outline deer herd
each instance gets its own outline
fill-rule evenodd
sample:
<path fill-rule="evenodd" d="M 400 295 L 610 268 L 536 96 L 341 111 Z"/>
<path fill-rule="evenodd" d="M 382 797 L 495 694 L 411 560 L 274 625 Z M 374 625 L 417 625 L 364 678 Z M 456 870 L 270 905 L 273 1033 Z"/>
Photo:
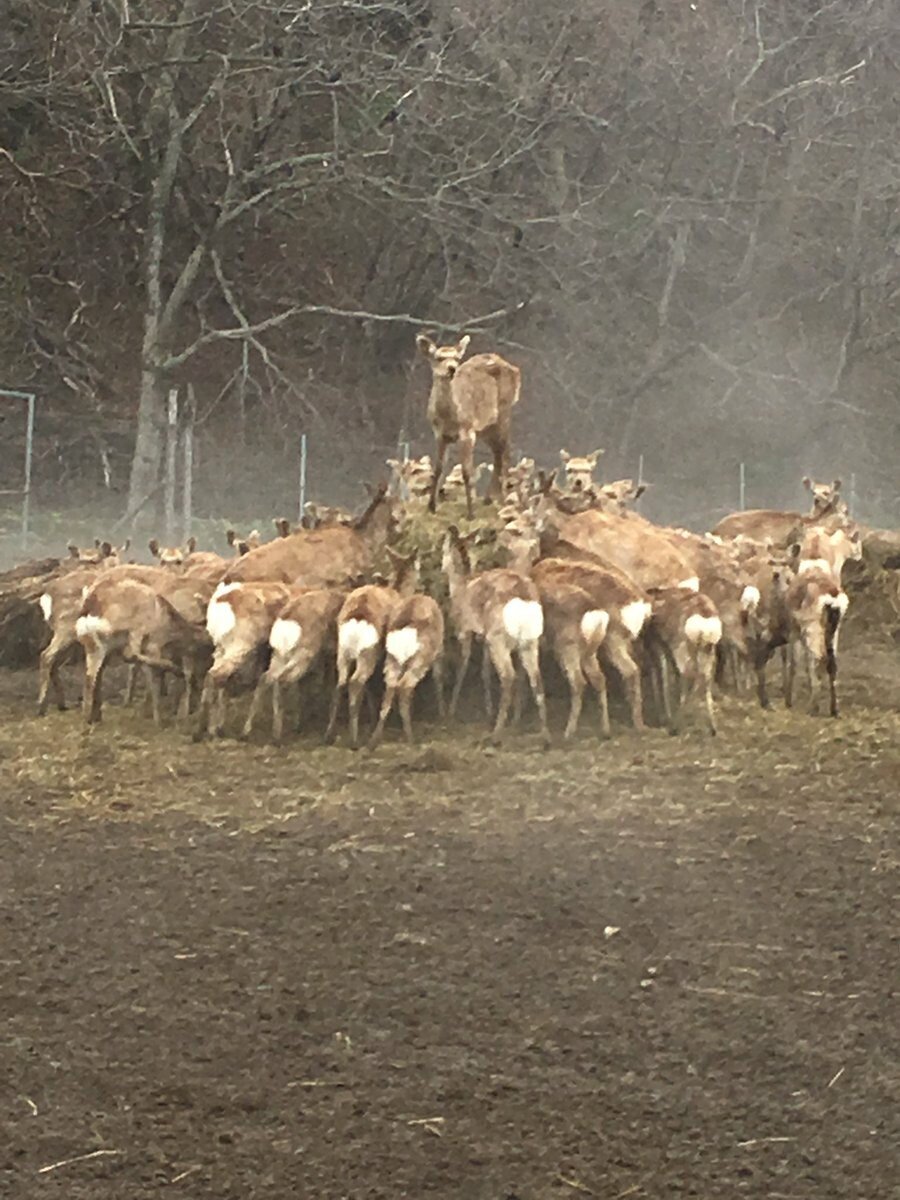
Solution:
<path fill-rule="evenodd" d="M 805 664 L 811 712 L 817 713 L 822 677 L 827 681 L 829 713 L 838 716 L 837 645 L 848 599 L 840 580 L 845 561 L 861 557 L 860 535 L 841 496 L 841 484 L 803 481 L 811 496 L 810 512 L 736 511 L 705 535 L 654 524 L 632 510 L 644 485 L 594 480 L 601 450 L 583 456 L 561 451 L 559 468 L 539 471 L 531 458 L 510 464 L 511 413 L 520 396 L 520 370 L 494 353 L 465 358 L 469 337 L 444 347 L 421 335 L 415 340 L 433 375 L 427 410 L 435 436 L 436 456 L 388 462 L 392 478 L 374 489 L 359 515 L 309 505 L 298 527 L 278 518 L 273 540 L 228 533 L 232 557 L 197 549 L 194 538 L 181 547 L 149 542 L 154 565 L 125 562 L 128 546 L 68 547 L 77 564 L 50 584 L 39 602 L 50 636 L 40 662 L 39 713 L 65 704 L 60 668 L 82 648 L 84 660 L 83 711 L 88 724 L 101 719 L 103 670 L 116 655 L 129 663 L 127 699 L 143 675 L 156 723 L 163 722 L 163 700 L 172 679 L 180 690 L 179 717 L 197 738 L 224 733 L 233 696 L 253 692 L 242 732 L 248 736 L 268 712 L 272 740 L 284 737 L 286 691 L 309 677 L 330 691 L 325 740 L 337 738 L 346 696 L 349 745 L 358 747 L 365 702 L 372 706 L 369 746 L 379 743 L 396 704 L 406 739 L 413 740 L 413 696 L 430 675 L 440 718 L 457 713 L 475 642 L 480 644 L 484 703 L 494 742 L 521 713 L 530 693 L 544 743 L 551 739 L 542 673 L 553 660 L 569 692 L 564 740 L 576 734 L 586 690 L 597 694 L 600 735 L 610 734 L 608 683 L 614 679 L 635 730 L 644 729 L 645 711 L 673 731 L 680 728 L 687 697 L 697 696 L 708 732 L 717 733 L 716 690 L 742 690 L 755 678 L 759 702 L 768 708 L 767 666 L 776 649 L 781 651 L 784 704 L 793 703 L 796 664 Z M 480 438 L 490 450 L 489 518 L 463 533 L 458 526 L 423 519 L 443 502 L 475 519 L 478 479 L 473 453 Z M 439 542 L 407 555 L 397 549 L 418 513 Z M 447 703 L 443 663 L 455 641 L 456 676 Z M 422 588 L 422 555 L 433 557 L 432 595 Z M 443 479 L 447 450 L 459 446 L 459 464 Z"/>

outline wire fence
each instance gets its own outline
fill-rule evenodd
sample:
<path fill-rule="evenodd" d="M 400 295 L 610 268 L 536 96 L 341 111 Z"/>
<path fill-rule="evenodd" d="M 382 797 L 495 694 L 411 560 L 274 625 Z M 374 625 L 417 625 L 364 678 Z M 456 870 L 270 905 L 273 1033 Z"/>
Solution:
<path fill-rule="evenodd" d="M 307 501 L 351 506 L 362 501 L 360 481 L 386 477 L 388 459 L 406 460 L 433 452 L 427 433 L 415 439 L 402 430 L 396 442 L 367 441 L 364 446 L 345 444 L 302 427 L 275 445 L 263 439 L 255 450 L 197 436 L 195 396 L 190 385 L 181 396 L 176 388 L 168 394 L 159 513 L 143 515 L 143 525 L 154 523 L 154 533 L 171 545 L 192 535 L 220 543 L 228 526 L 267 531 L 273 518 L 294 512 L 302 519 Z M 781 486 L 772 487 L 773 465 L 712 458 L 703 476 L 668 459 L 641 452 L 633 463 L 604 460 L 602 475 L 607 479 L 629 477 L 650 486 L 638 507 L 651 520 L 705 531 L 730 512 L 747 507 L 806 508 L 806 496 L 798 478 L 791 483 L 789 471 L 777 470 Z M 27 405 L 21 487 L 9 488 L 0 479 L 0 555 L 6 563 L 37 552 L 57 552 L 71 537 L 109 536 L 110 530 L 123 533 L 121 496 L 86 508 L 64 506 L 58 511 L 35 511 L 33 497 L 36 397 L 31 393 L 0 389 L 0 398 Z M 851 512 L 866 524 L 900 525 L 900 497 L 890 489 L 859 488 L 853 472 L 843 486 Z M 527 448 L 540 467 L 560 466 L 558 449 L 535 453 Z M 525 447 L 513 447 L 513 462 L 526 451 Z"/>

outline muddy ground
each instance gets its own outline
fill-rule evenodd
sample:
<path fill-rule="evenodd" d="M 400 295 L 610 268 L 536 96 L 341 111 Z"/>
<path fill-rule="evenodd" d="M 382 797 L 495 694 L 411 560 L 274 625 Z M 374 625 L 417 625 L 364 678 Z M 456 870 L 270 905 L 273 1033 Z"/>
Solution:
<path fill-rule="evenodd" d="M 158 734 L 140 713 L 110 709 L 104 726 L 86 736 L 75 712 L 32 718 L 33 675 L 0 675 L 0 1048 L 0 1193 L 13 1199 L 138 1200 L 148 1197 L 339 1200 L 434 1196 L 456 1200 L 616 1200 L 666 1197 L 877 1200 L 897 1195 L 900 1094 L 897 805 L 900 788 L 900 656 L 888 645 L 845 652 L 846 714 L 838 723 L 727 699 L 716 742 L 692 726 L 682 738 L 617 730 L 609 745 L 594 743 L 587 726 L 572 751 L 541 751 L 532 733 L 516 734 L 501 752 L 476 749 L 476 723 L 448 733 L 425 728 L 418 750 L 389 743 L 373 757 L 299 738 L 281 750 L 231 741 L 195 746 L 170 729 Z"/>

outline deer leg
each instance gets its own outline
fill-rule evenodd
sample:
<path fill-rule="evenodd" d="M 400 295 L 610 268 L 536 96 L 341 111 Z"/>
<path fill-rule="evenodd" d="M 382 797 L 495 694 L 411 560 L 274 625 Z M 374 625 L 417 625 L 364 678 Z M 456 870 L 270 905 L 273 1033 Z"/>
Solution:
<path fill-rule="evenodd" d="M 432 678 L 435 694 L 438 714 L 441 719 L 446 718 L 447 709 L 445 697 L 444 680 L 444 664 L 443 657 L 440 653 L 432 665 Z"/>
<path fill-rule="evenodd" d="M 274 680 L 271 685 L 272 707 L 272 741 L 279 744 L 283 740 L 284 720 L 283 685 L 280 680 Z"/>
<path fill-rule="evenodd" d="M 642 707 L 642 695 L 640 670 L 633 656 L 631 646 L 617 630 L 607 635 L 601 648 L 601 653 L 617 671 L 622 679 L 630 709 L 634 728 L 642 732 L 645 728 Z"/>
<path fill-rule="evenodd" d="M 102 715 L 102 676 L 106 655 L 105 647 L 97 642 L 92 642 L 89 647 L 85 647 L 85 670 L 83 704 L 83 711 L 86 722 L 92 724 L 99 722 Z"/>
<path fill-rule="evenodd" d="M 582 666 L 585 675 L 597 694 L 601 717 L 601 734 L 605 737 L 609 737 L 610 729 L 606 677 L 597 659 L 596 654 L 585 655 Z"/>
<path fill-rule="evenodd" d="M 709 732 L 711 736 L 716 736 L 717 728 L 713 692 L 713 687 L 715 671 L 715 649 L 710 647 L 705 647 L 700 651 L 701 658 L 698 664 L 698 671 Z"/>
<path fill-rule="evenodd" d="M 501 504 L 505 494 L 505 486 L 508 469 L 508 451 L 505 441 L 496 438 L 492 443 L 493 465 L 492 477 L 488 493 L 488 498 L 497 500 Z"/>
<path fill-rule="evenodd" d="M 472 633 L 467 633 L 459 637 L 460 655 L 456 678 L 451 698 L 449 710 L 449 715 L 452 719 L 455 715 L 460 695 L 471 657 L 472 645 Z"/>
<path fill-rule="evenodd" d="M 335 739 L 335 734 L 341 698 L 347 683 L 350 665 L 350 660 L 339 656 L 337 679 L 333 688 L 330 708 L 329 719 L 324 738 L 325 744 L 331 744 Z"/>
<path fill-rule="evenodd" d="M 582 709 L 585 680 L 579 649 L 575 643 L 561 647 L 556 646 L 556 657 L 568 684 L 570 695 L 570 708 L 568 720 L 563 733 L 564 742 L 570 740 L 576 732 Z"/>
<path fill-rule="evenodd" d="M 68 643 L 54 634 L 52 640 L 40 655 L 39 691 L 37 712 L 39 716 L 45 716 L 48 707 L 50 690 L 53 690 L 57 705 L 60 711 L 64 711 L 65 707 L 64 695 L 58 673 L 60 660 Z"/>
<path fill-rule="evenodd" d="M 399 691 L 399 708 L 406 740 L 409 745 L 414 745 L 414 740 L 412 722 L 412 705 L 416 684 L 404 682 Z"/>
<path fill-rule="evenodd" d="M 246 739 L 250 737 L 257 717 L 265 699 L 269 686 L 269 681 L 264 673 L 258 680 L 252 696 L 250 707 L 242 731 L 242 737 Z"/>
<path fill-rule="evenodd" d="M 796 643 L 792 642 L 782 648 L 782 678 L 784 703 L 786 708 L 792 708 L 793 702 L 796 670 L 797 648 Z"/>
<path fill-rule="evenodd" d="M 396 696 L 400 672 L 394 660 L 388 660 L 385 665 L 384 676 L 385 687 L 378 719 L 368 744 L 369 749 L 375 749 L 381 740 L 386 722 L 393 708 Z"/>
<path fill-rule="evenodd" d="M 482 676 L 483 698 L 485 716 L 489 723 L 492 718 L 493 712 L 492 683 L 492 669 L 491 657 L 487 643 L 482 642 Z"/>
<path fill-rule="evenodd" d="M 144 664 L 143 672 L 147 683 L 151 704 L 152 719 L 156 727 L 160 728 L 162 724 L 160 701 L 163 672 L 158 668 Z"/>
<path fill-rule="evenodd" d="M 472 493 L 472 479 L 474 460 L 475 432 L 468 432 L 460 439 L 459 446 L 460 459 L 464 483 L 468 519 L 472 520 L 474 516 Z"/>
<path fill-rule="evenodd" d="M 350 747 L 355 750 L 359 745 L 359 716 L 362 698 L 365 693 L 367 684 L 375 670 L 380 654 L 381 647 L 377 645 L 362 652 L 357 659 L 355 669 L 348 684 L 349 705 Z"/>
<path fill-rule="evenodd" d="M 527 644 L 520 652 L 521 661 L 529 680 L 533 697 L 538 710 L 542 737 L 544 745 L 550 747 L 550 737 L 547 719 L 546 704 L 540 667 L 539 648 L 539 643 L 535 641 Z"/>
<path fill-rule="evenodd" d="M 500 697 L 496 721 L 490 739 L 495 745 L 500 743 L 507 722 L 512 699 L 512 693 L 515 676 L 515 671 L 509 648 L 504 640 L 499 638 L 488 643 L 492 660 L 500 681 Z"/>
<path fill-rule="evenodd" d="M 432 513 L 436 512 L 437 497 L 444 469 L 446 455 L 450 442 L 442 438 L 438 438 L 436 446 L 436 458 L 428 506 L 428 511 Z"/>

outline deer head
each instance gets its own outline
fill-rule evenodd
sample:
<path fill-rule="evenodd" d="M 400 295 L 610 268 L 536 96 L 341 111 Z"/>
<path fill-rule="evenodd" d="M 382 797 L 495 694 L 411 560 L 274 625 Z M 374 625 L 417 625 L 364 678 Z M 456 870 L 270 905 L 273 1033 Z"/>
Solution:
<path fill-rule="evenodd" d="M 429 361 L 435 378 L 451 381 L 454 377 L 464 357 L 471 339 L 469 335 L 463 335 L 455 345 L 438 346 L 431 338 L 424 334 L 419 334 L 416 338 L 416 343 L 420 353 Z"/>

